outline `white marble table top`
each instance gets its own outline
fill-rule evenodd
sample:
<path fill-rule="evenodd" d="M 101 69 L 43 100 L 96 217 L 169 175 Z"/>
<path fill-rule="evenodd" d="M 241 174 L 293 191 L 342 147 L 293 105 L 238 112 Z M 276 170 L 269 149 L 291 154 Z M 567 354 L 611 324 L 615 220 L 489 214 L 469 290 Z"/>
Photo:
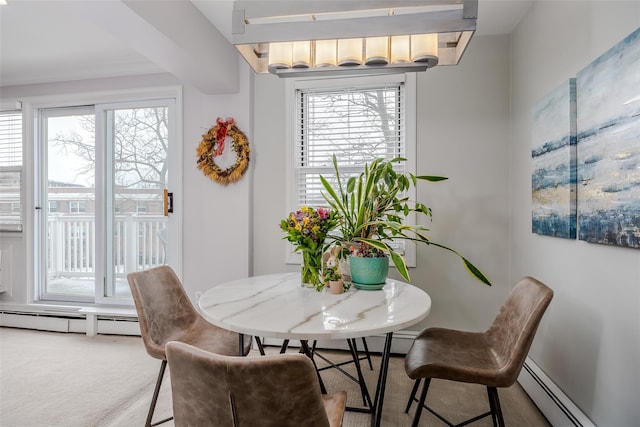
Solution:
<path fill-rule="evenodd" d="M 246 278 L 218 285 L 205 292 L 199 299 L 199 306 L 204 317 L 211 323 L 235 332 L 266 337 L 301 340 L 340 339 L 355 338 L 397 331 L 415 324 L 427 316 L 431 307 L 431 300 L 428 294 L 415 286 L 399 281 L 388 279 L 383 289 L 378 291 L 358 290 L 353 287 L 343 294 L 335 295 L 326 290 L 319 292 L 314 289 L 301 287 L 300 273 L 282 273 Z"/>

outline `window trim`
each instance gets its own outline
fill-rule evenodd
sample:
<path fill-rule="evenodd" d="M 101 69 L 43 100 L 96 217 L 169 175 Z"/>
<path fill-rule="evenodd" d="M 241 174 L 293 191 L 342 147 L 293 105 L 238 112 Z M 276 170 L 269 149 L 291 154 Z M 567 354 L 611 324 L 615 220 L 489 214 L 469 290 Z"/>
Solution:
<path fill-rule="evenodd" d="M 352 88 L 356 89 L 377 84 L 405 83 L 405 156 L 407 160 L 405 164 L 405 172 L 415 174 L 417 166 L 417 144 L 416 140 L 417 116 L 417 79 L 415 73 L 400 74 L 343 78 L 335 78 L 316 80 L 312 78 L 302 79 L 290 79 L 286 81 L 285 102 L 285 188 L 286 192 L 285 201 L 282 217 L 286 217 L 294 207 L 295 199 L 295 169 L 293 165 L 296 142 L 295 138 L 297 113 L 296 90 L 317 88 L 321 89 L 333 87 L 343 89 Z M 293 252 L 291 244 L 285 241 L 283 245 L 285 264 L 301 264 L 301 254 Z M 416 267 L 416 247 L 408 241 L 404 257 L 408 267 Z M 416 199 L 417 191 L 414 186 L 411 190 L 410 198 Z M 408 215 L 408 221 L 415 223 L 415 214 Z"/>

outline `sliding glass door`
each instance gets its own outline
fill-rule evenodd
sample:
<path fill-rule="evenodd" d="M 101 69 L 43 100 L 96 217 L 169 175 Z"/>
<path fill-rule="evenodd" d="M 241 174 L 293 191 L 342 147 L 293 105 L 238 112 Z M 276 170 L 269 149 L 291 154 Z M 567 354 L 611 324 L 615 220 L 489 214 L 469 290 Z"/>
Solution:
<path fill-rule="evenodd" d="M 171 240 L 180 239 L 179 229 L 171 218 L 166 193 L 180 184 L 170 181 L 170 151 L 175 139 L 174 100 L 155 101 L 44 109 L 40 110 L 40 126 L 41 144 L 39 152 L 40 192 L 36 207 L 39 235 L 39 300 L 128 304 L 131 298 L 126 277 L 128 273 L 172 262 L 173 253 L 169 250 Z"/>
<path fill-rule="evenodd" d="M 36 207 L 36 211 L 42 218 L 39 228 L 41 232 L 39 242 L 43 248 L 36 253 L 43 255 L 40 268 L 41 273 L 40 299 L 76 301 L 90 301 L 94 299 L 96 275 L 95 243 L 96 239 L 96 184 L 95 114 L 92 106 L 43 110 L 40 130 L 44 137 L 40 152 L 41 158 L 39 170 L 45 178 L 41 180 L 41 201 Z"/>

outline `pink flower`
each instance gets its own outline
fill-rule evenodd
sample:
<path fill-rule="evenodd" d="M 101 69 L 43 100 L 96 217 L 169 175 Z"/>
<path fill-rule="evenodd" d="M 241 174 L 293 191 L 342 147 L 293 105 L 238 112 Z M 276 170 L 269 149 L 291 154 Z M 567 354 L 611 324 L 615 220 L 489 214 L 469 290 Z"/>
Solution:
<path fill-rule="evenodd" d="M 330 212 L 329 209 L 319 208 L 318 207 L 317 211 L 320 218 L 321 219 L 323 220 L 329 217 Z"/>

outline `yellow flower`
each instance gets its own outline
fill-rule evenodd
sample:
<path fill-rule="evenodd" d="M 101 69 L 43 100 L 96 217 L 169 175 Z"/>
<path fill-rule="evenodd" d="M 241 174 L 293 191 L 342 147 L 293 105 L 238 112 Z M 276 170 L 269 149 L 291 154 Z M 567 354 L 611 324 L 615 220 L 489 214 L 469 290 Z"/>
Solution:
<path fill-rule="evenodd" d="M 301 220 L 303 221 L 303 225 L 306 226 L 307 226 L 310 220 L 308 217 L 305 217 Z"/>
<path fill-rule="evenodd" d="M 314 233 L 318 233 L 319 229 L 320 231 L 320 226 L 318 225 L 316 225 L 312 227 L 311 231 Z"/>
<path fill-rule="evenodd" d="M 295 224 L 295 229 L 299 231 L 303 230 L 302 229 L 302 226 L 298 223 Z"/>

